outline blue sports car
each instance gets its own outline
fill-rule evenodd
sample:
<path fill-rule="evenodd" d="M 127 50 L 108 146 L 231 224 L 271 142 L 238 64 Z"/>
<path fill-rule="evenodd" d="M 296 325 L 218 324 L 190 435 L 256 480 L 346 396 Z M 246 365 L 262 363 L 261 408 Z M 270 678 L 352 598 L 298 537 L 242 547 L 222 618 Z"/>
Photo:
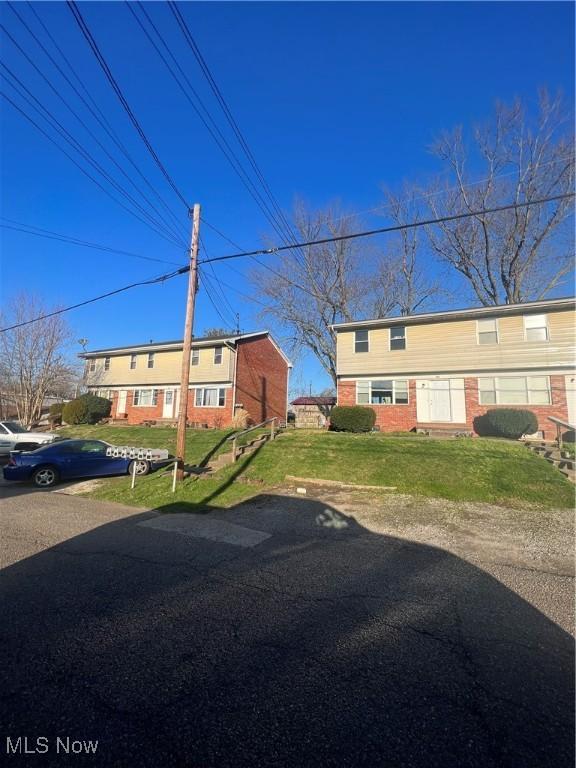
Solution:
<path fill-rule="evenodd" d="M 38 488 L 50 488 L 61 480 L 84 477 L 95 477 L 113 475 L 130 474 L 134 471 L 139 475 L 147 475 L 151 468 L 151 462 L 146 459 L 135 459 L 111 456 L 106 453 L 111 447 L 108 443 L 98 440 L 63 439 L 29 452 L 11 451 L 9 463 L 2 469 L 5 480 L 31 480 Z"/>

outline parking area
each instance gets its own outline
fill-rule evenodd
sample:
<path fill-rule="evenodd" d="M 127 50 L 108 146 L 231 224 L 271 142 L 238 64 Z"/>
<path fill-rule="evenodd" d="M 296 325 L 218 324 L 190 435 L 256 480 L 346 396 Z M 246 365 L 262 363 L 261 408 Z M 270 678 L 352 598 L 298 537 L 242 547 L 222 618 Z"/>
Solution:
<path fill-rule="evenodd" d="M 567 510 L 543 513 L 391 496 L 383 499 L 310 487 L 304 497 L 284 487 L 231 509 L 190 515 L 169 507 L 148 511 L 21 487 L 1 488 L 3 644 L 2 735 L 98 740 L 97 754 L 89 760 L 98 765 L 299 766 L 566 766 L 573 764 L 573 613 L 572 514 Z M 61 757 L 53 749 L 41 757 L 43 765 L 59 764 Z"/>

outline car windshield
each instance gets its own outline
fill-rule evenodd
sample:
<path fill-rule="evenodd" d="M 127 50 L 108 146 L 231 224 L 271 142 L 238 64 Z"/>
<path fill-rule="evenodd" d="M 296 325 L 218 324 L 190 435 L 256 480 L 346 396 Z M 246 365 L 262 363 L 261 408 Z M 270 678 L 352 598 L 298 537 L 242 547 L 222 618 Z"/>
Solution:
<path fill-rule="evenodd" d="M 16 422 L 4 422 L 5 427 L 12 433 L 25 433 L 27 430 L 18 423 Z"/>

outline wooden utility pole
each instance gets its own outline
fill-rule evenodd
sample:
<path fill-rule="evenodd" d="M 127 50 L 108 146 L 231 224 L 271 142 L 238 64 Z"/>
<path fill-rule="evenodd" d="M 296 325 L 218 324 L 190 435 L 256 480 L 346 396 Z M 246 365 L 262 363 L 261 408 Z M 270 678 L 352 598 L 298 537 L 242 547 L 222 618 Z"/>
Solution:
<path fill-rule="evenodd" d="M 183 348 L 180 393 L 180 399 L 177 432 L 176 454 L 178 462 L 177 478 L 181 481 L 184 477 L 184 467 L 189 389 L 191 346 L 193 331 L 195 300 L 197 289 L 197 259 L 199 243 L 200 211 L 200 205 L 195 203 L 192 213 L 192 229 L 190 251 L 190 263 Z"/>

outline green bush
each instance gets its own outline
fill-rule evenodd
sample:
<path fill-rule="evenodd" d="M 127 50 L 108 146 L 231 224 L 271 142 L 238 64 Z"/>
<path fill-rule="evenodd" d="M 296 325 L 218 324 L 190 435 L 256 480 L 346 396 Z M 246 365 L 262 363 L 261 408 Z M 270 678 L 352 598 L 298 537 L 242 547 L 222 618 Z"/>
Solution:
<path fill-rule="evenodd" d="M 49 408 L 49 420 L 52 425 L 57 425 L 61 424 L 62 418 L 62 414 L 64 403 L 60 402 L 52 404 Z"/>
<path fill-rule="evenodd" d="M 78 398 L 67 403 L 64 407 L 62 414 L 63 420 L 70 424 L 96 424 L 102 419 L 109 416 L 111 408 L 111 402 L 105 398 L 101 398 L 91 394 L 85 394 Z"/>
<path fill-rule="evenodd" d="M 75 424 L 87 423 L 87 415 L 88 411 L 85 402 L 80 398 L 68 402 L 64 405 L 62 413 L 62 420 L 68 424 L 74 425 Z"/>
<path fill-rule="evenodd" d="M 488 410 L 484 415 L 474 418 L 474 428 L 478 435 L 483 436 L 501 437 L 513 439 L 519 439 L 522 435 L 535 433 L 538 429 L 538 424 L 537 419 L 534 413 L 527 410 L 504 408 Z"/>
<path fill-rule="evenodd" d="M 369 432 L 375 424 L 376 414 L 372 408 L 361 406 L 335 406 L 330 413 L 330 429 L 335 431 L 358 432 Z"/>

